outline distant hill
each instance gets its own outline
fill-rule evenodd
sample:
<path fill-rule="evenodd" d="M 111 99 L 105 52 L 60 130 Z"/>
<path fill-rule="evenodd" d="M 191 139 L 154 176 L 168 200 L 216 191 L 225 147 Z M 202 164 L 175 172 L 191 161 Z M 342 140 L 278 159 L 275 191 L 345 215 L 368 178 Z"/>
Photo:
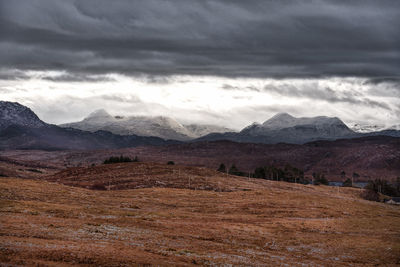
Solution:
<path fill-rule="evenodd" d="M 125 136 L 113 134 L 109 132 L 105 131 L 88 132 L 70 128 L 64 128 L 48 124 L 42 121 L 28 108 L 17 103 L 0 101 L 0 149 L 40 149 L 47 150 L 70 149 L 111 149 L 129 147 L 133 147 L 141 145 L 160 145 L 178 143 L 177 141 L 166 141 L 157 137 L 145 137 L 134 135 L 129 135 Z"/>
<path fill-rule="evenodd" d="M 125 154 L 131 156 L 138 155 L 143 160 L 163 162 L 166 158 L 178 164 L 206 166 L 215 169 L 223 162 L 229 168 L 233 163 L 242 171 L 253 171 L 256 167 L 268 165 L 277 166 L 283 168 L 288 164 L 300 168 L 310 175 L 314 172 L 324 173 L 331 180 L 344 181 L 341 176 L 342 169 L 346 172 L 346 177 L 350 177 L 355 173 L 360 174 L 360 179 L 365 181 L 376 178 L 392 179 L 400 176 L 400 138 L 388 136 L 368 136 L 358 138 L 329 141 L 322 140 L 301 144 L 260 144 L 226 141 L 202 142 L 188 143 L 158 147 L 132 149 L 129 155 L 125 149 Z M 106 158 L 105 154 L 99 158 Z"/>
<path fill-rule="evenodd" d="M 165 139 L 170 139 L 186 141 L 200 137 L 215 132 L 225 132 L 230 131 L 230 129 L 213 125 L 205 125 L 197 124 L 183 125 L 171 118 L 163 116 L 117 116 L 113 117 L 104 110 L 100 109 L 92 113 L 81 121 L 59 125 L 62 127 L 68 127 L 82 130 L 91 131 L 105 130 L 120 135 L 128 135 L 153 136 Z"/>
<path fill-rule="evenodd" d="M 17 161 L 28 159 L 52 166 L 58 166 L 62 168 L 66 166 L 89 166 L 93 164 L 99 165 L 108 157 L 122 155 L 133 158 L 137 155 L 142 162 L 157 162 L 166 166 L 167 161 L 174 161 L 176 165 L 197 166 L 204 166 L 214 170 L 223 162 L 228 169 L 233 163 L 242 172 L 252 172 L 259 166 L 275 166 L 283 169 L 287 164 L 304 170 L 306 176 L 311 177 L 313 172 L 322 173 L 331 181 L 343 181 L 347 178 L 351 178 L 355 172 L 359 175 L 357 181 L 367 181 L 371 179 L 379 178 L 392 180 L 400 176 L 400 138 L 385 136 L 370 136 L 351 139 L 343 139 L 332 141 L 316 141 L 300 145 L 296 144 L 265 144 L 241 143 L 226 141 L 185 143 L 162 146 L 143 146 L 131 148 L 90 151 L 72 151 L 68 152 L 60 151 L 45 152 L 41 151 L 2 151 L 0 156 Z M 342 171 L 345 171 L 345 177 L 342 176 Z"/>

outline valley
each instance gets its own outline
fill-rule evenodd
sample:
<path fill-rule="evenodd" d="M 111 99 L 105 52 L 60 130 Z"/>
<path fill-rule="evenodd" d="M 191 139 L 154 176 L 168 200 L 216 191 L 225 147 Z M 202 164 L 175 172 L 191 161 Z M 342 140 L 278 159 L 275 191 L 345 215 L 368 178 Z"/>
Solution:
<path fill-rule="evenodd" d="M 240 171 L 253 172 L 255 168 L 269 165 L 283 168 L 287 164 L 302 169 L 308 178 L 315 172 L 323 173 L 331 181 L 344 181 L 342 170 L 347 178 L 351 177 L 356 172 L 359 176 L 356 181 L 366 181 L 377 178 L 392 180 L 400 176 L 400 138 L 376 136 L 354 139 L 345 139 L 333 141 L 319 141 L 302 145 L 290 144 L 277 144 L 273 145 L 263 144 L 239 143 L 227 141 L 201 142 L 160 146 L 140 146 L 132 148 L 97 150 L 44 151 L 40 150 L 8 150 L 0 151 L 0 161 L 15 161 L 40 163 L 45 167 L 62 169 L 68 167 L 75 167 L 97 165 L 101 164 L 107 157 L 124 155 L 133 158 L 137 156 L 140 161 L 165 164 L 169 161 L 173 161 L 177 164 L 191 166 L 206 167 L 215 171 L 222 162 L 229 168 L 234 163 Z"/>

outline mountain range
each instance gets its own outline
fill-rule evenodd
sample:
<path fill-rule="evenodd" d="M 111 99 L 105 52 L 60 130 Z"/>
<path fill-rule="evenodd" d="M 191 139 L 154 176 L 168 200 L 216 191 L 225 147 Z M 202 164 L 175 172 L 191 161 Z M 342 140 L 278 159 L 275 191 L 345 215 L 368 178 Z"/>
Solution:
<path fill-rule="evenodd" d="M 124 135 L 154 136 L 166 139 L 185 141 L 191 140 L 212 133 L 221 133 L 233 130 L 227 128 L 213 125 L 192 124 L 186 125 L 181 124 L 172 118 L 161 116 L 112 116 L 103 109 L 95 111 L 81 121 L 58 125 L 62 127 L 68 127 L 93 132 L 102 130 L 111 132 L 115 134 Z"/>
<path fill-rule="evenodd" d="M 273 144 L 282 143 L 303 144 L 309 142 L 320 140 L 327 140 L 346 139 L 367 136 L 373 136 L 382 135 L 396 137 L 400 137 L 400 130 L 390 129 L 373 132 L 357 132 L 351 129 L 337 117 L 328 117 L 324 116 L 296 118 L 287 113 L 279 113 L 268 120 L 261 124 L 254 123 L 237 132 L 217 133 L 213 133 L 199 138 L 194 141 L 211 141 L 226 140 L 238 142 L 257 143 Z"/>
<path fill-rule="evenodd" d="M 170 140 L 166 140 L 156 137 L 147 137 L 135 135 L 119 135 L 106 131 L 89 132 L 71 128 L 64 128 L 54 125 L 48 124 L 39 119 L 37 115 L 30 109 L 18 103 L 2 101 L 0 101 L 0 149 L 30 149 L 53 150 L 75 149 L 79 150 L 90 149 L 113 149 L 118 148 L 133 147 L 141 145 L 158 145 L 175 144 L 179 141 Z"/>
<path fill-rule="evenodd" d="M 343 138 L 351 138 L 361 136 L 349 128 L 338 118 L 326 117 L 325 116 L 296 118 L 286 113 L 279 113 L 268 120 L 261 124 L 255 123 L 245 128 L 239 132 L 230 132 L 221 134 L 217 133 L 207 135 L 198 139 L 198 141 L 206 141 L 227 140 L 239 142 L 260 143 L 265 143 L 270 144 L 283 142 L 288 143 L 300 144 L 317 140 L 333 140 Z"/>
<path fill-rule="evenodd" d="M 353 131 L 337 117 L 324 117 L 326 116 L 296 118 L 286 113 L 279 113 L 261 124 L 254 123 L 237 132 L 219 126 L 194 124 L 183 125 L 171 118 L 160 116 L 156 117 L 144 116 L 112 116 L 104 110 L 97 110 L 81 121 L 58 126 L 45 123 L 30 109 L 18 103 L 0 101 L 0 149 L 111 149 L 137 146 L 142 145 L 157 145 L 176 144 L 186 140 L 190 142 L 226 140 L 238 142 L 274 144 L 281 143 L 301 144 L 319 140 L 333 140 L 382 135 L 396 137 L 400 137 L 400 130 L 392 129 L 373 132 L 363 133 Z"/>

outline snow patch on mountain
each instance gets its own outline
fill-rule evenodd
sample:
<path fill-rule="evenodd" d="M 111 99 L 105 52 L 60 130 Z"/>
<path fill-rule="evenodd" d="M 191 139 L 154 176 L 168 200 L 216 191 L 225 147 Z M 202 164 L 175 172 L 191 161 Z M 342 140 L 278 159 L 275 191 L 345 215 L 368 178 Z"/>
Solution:
<path fill-rule="evenodd" d="M 319 117 L 305 117 L 297 118 L 292 116 L 287 113 L 279 113 L 274 116 L 262 124 L 262 127 L 269 130 L 278 130 L 291 127 L 303 125 L 311 125 L 320 126 L 327 125 L 325 126 L 338 125 L 342 125 L 344 124 L 339 118 L 335 117 L 317 116 Z"/>
<path fill-rule="evenodd" d="M 27 126 L 32 127 L 39 127 L 47 125 L 38 118 L 36 114 L 32 110 L 27 107 L 15 102 L 0 101 L 0 130 L 4 129 L 11 125 Z"/>
<path fill-rule="evenodd" d="M 194 137 L 192 138 L 196 138 L 212 133 L 219 133 L 230 132 L 233 130 L 226 127 L 219 126 L 215 125 L 203 124 L 190 124 L 188 125 L 184 125 L 184 127 L 192 134 L 190 135 Z"/>
<path fill-rule="evenodd" d="M 199 125 L 197 124 L 183 125 L 177 121 L 171 118 L 163 116 L 112 116 L 103 109 L 95 111 L 80 122 L 71 123 L 59 125 L 63 127 L 69 127 L 93 132 L 95 131 L 102 130 L 109 131 L 115 134 L 125 135 L 154 136 L 166 139 L 170 139 L 184 141 L 190 140 L 214 132 L 222 132 L 229 131 L 228 128 L 211 125 Z"/>

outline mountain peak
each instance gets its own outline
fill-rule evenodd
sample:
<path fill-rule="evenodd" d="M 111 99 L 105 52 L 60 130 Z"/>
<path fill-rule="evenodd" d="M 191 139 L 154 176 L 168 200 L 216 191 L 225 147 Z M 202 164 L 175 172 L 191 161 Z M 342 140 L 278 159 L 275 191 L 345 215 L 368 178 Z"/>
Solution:
<path fill-rule="evenodd" d="M 106 117 L 111 117 L 111 115 L 104 109 L 98 109 L 94 111 L 87 116 L 87 118 L 91 118 Z"/>
<path fill-rule="evenodd" d="M 11 125 L 15 125 L 35 127 L 40 127 L 46 125 L 43 121 L 41 121 L 35 113 L 31 109 L 16 102 L 0 101 L 0 130 L 5 128 Z"/>
<path fill-rule="evenodd" d="M 278 113 L 272 117 L 268 120 L 263 123 L 262 126 L 265 128 L 271 128 L 278 129 L 292 126 L 295 123 L 296 119 L 296 118 L 287 113 Z"/>
<path fill-rule="evenodd" d="M 284 112 L 279 112 L 281 113 L 278 113 L 272 117 L 271 118 L 271 119 L 274 118 L 280 119 L 285 118 L 295 118 L 288 113 Z"/>

